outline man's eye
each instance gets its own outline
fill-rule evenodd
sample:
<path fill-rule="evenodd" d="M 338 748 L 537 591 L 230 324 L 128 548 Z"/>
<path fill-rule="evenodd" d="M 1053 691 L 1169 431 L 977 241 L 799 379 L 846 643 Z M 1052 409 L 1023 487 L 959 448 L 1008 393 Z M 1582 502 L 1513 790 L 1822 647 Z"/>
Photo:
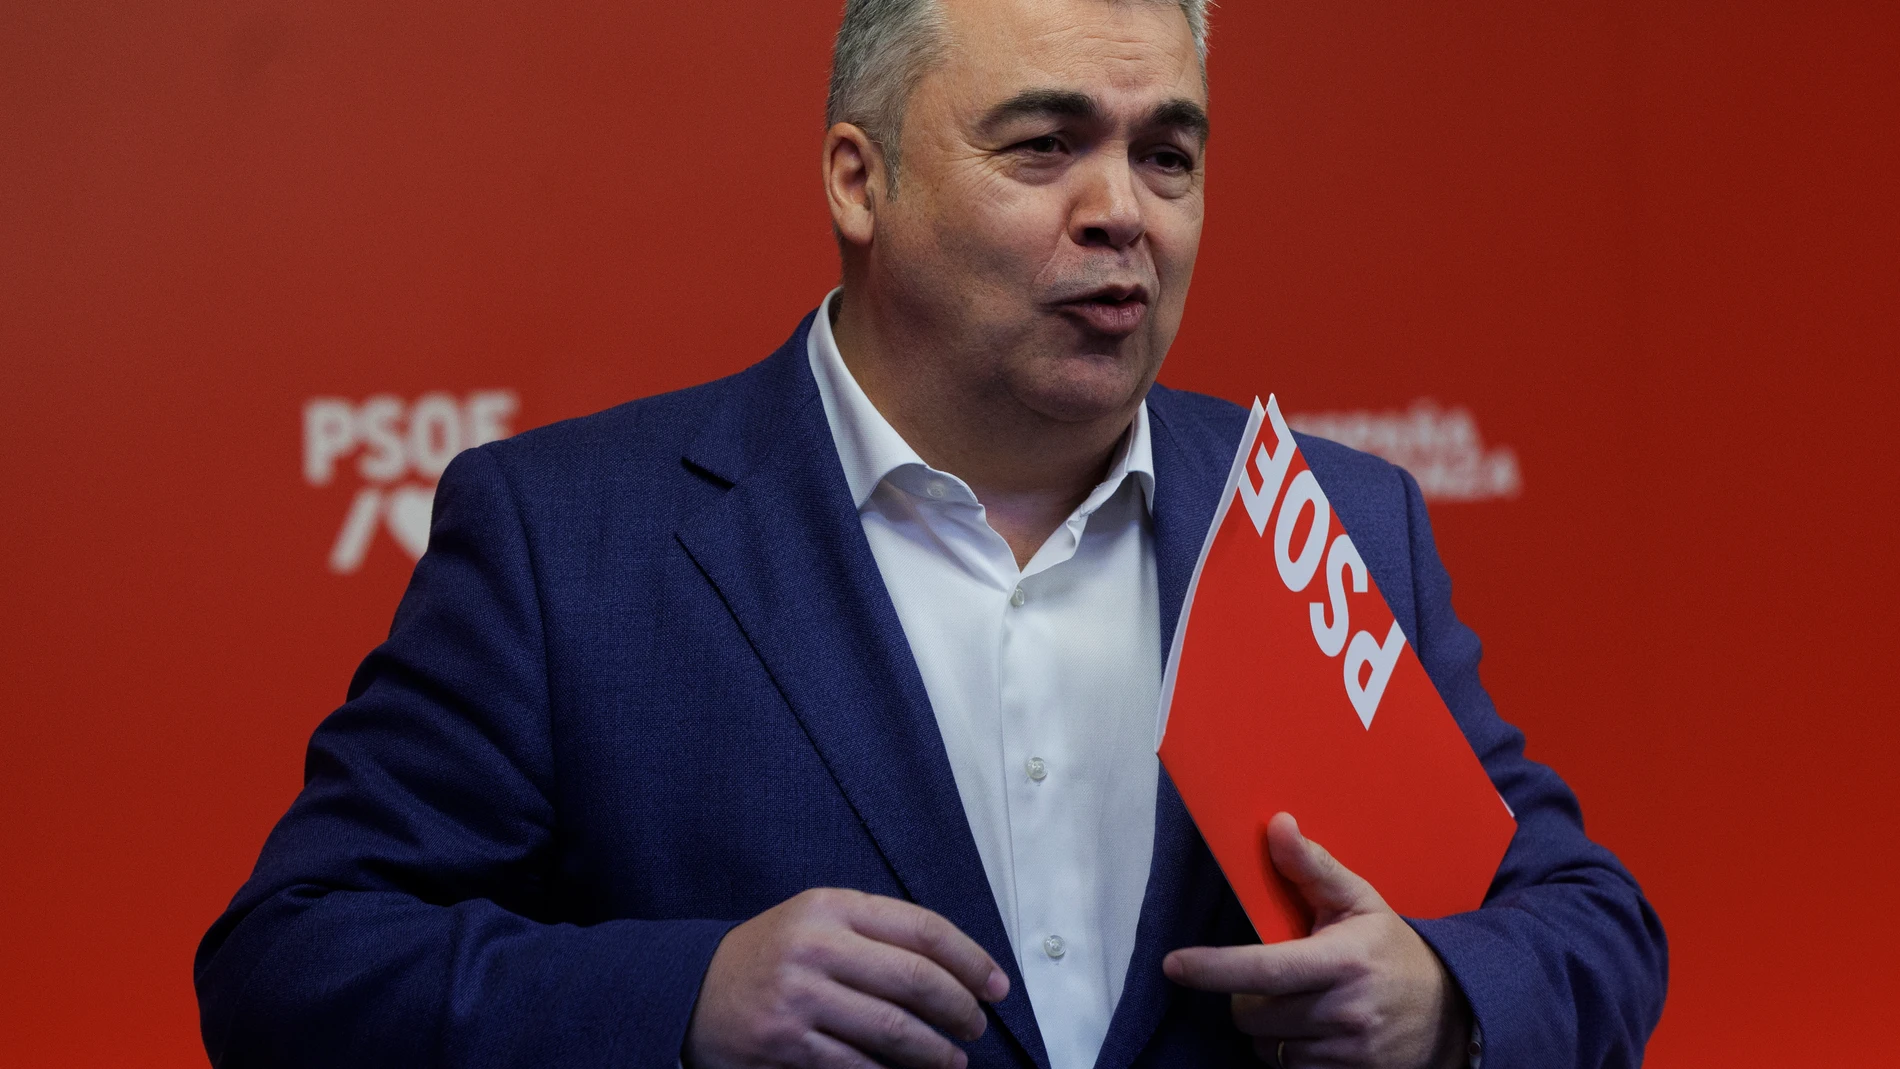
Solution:
<path fill-rule="evenodd" d="M 1063 147 L 1061 140 L 1053 134 L 1024 141 L 1020 147 L 1037 154 L 1053 154 L 1061 151 Z"/>
<path fill-rule="evenodd" d="M 1149 157 L 1152 162 L 1163 169 L 1172 173 L 1186 172 L 1192 170 L 1192 161 L 1182 153 L 1165 150 L 1154 153 Z"/>

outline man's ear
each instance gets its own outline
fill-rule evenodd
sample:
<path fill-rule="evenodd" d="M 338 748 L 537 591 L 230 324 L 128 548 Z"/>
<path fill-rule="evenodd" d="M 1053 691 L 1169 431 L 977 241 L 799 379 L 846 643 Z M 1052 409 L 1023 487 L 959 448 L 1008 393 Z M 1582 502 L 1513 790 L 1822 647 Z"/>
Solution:
<path fill-rule="evenodd" d="M 822 168 L 825 191 L 835 227 L 842 241 L 855 245 L 869 245 L 875 231 L 875 215 L 887 191 L 885 162 L 881 146 L 859 126 L 840 122 L 828 131 L 825 138 Z"/>

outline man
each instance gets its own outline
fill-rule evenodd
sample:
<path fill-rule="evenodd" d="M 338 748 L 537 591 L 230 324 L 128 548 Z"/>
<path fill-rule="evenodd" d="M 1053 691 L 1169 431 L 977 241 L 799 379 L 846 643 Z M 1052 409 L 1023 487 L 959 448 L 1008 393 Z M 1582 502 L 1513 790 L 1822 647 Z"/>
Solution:
<path fill-rule="evenodd" d="M 1455 618 L 1415 484 L 1385 463 L 1309 438 L 1300 445 L 1520 826 L 1484 910 L 1409 923 L 1282 815 L 1270 826 L 1270 859 L 1316 910 L 1311 937 L 1260 947 L 1151 751 L 1162 654 L 1245 416 L 1231 405 L 1152 386 L 1182 316 L 1203 220 L 1205 0 L 851 0 L 838 41 L 822 174 L 843 257 L 843 283 L 777 353 L 739 376 L 466 452 L 442 479 L 431 543 L 390 632 L 311 743 L 305 790 L 268 841 L 256 872 L 201 947 L 197 971 L 206 1044 L 218 1065 L 1198 1066 L 1272 1061 L 1287 1066 L 1633 1065 L 1660 1010 L 1665 962 L 1660 928 L 1627 872 L 1584 837 L 1573 798 L 1493 712 L 1476 680 L 1477 641 Z"/>

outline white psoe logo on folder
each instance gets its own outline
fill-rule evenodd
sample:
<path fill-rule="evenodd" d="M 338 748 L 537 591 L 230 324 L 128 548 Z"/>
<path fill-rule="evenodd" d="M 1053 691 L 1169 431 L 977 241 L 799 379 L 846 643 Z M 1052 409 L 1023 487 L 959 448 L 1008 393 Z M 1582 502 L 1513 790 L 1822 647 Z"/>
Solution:
<path fill-rule="evenodd" d="M 519 409 L 518 396 L 511 390 L 474 391 L 459 399 L 445 392 L 432 392 L 409 402 L 387 393 L 356 402 L 330 396 L 306 401 L 303 412 L 303 466 L 306 483 L 317 488 L 332 484 L 342 463 L 355 457 L 354 472 L 364 481 L 345 513 L 328 558 L 328 569 L 340 575 L 359 570 L 378 531 L 386 531 L 411 559 L 419 558 L 427 547 L 436 480 L 459 451 L 510 436 L 509 422 Z"/>
<path fill-rule="evenodd" d="M 1346 655 L 1342 666 L 1345 691 L 1362 724 L 1369 730 L 1406 640 L 1396 619 L 1382 641 L 1365 629 L 1352 634 L 1349 644 L 1350 610 L 1346 587 L 1349 573 L 1352 593 L 1367 593 L 1367 568 L 1347 533 L 1341 533 L 1327 544 L 1331 515 L 1330 503 L 1310 470 L 1302 468 L 1288 484 L 1287 476 L 1297 446 L 1273 396 L 1268 398 L 1264 411 L 1277 445 L 1272 450 L 1262 441 L 1241 476 L 1237 491 L 1257 534 L 1265 537 L 1271 525 L 1274 559 L 1280 579 L 1295 594 L 1307 591 L 1324 563 L 1328 600 L 1309 603 L 1311 630 L 1320 650 L 1329 658 Z M 1312 514 L 1304 541 L 1295 552 L 1293 537 L 1307 512 Z"/>

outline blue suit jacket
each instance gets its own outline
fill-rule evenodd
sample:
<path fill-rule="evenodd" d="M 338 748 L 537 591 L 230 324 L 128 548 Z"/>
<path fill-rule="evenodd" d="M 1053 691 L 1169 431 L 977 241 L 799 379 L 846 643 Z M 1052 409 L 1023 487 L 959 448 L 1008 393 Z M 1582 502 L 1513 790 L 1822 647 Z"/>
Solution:
<path fill-rule="evenodd" d="M 674 1066 L 705 967 L 727 928 L 809 887 L 840 886 L 909 899 L 938 911 L 987 948 L 1014 984 L 970 1054 L 973 1066 L 1049 1065 L 960 801 L 920 676 L 859 524 L 806 359 L 806 321 L 780 351 L 741 374 L 464 452 L 441 479 L 431 539 L 385 641 L 358 669 L 344 704 L 312 736 L 302 793 L 268 839 L 254 874 L 204 939 L 195 964 L 203 1035 L 220 1066 Z M 1418 488 L 1399 468 L 1322 440 L 1299 443 L 1430 674 L 1521 824 L 1483 910 L 1416 925 L 1460 982 L 1487 1037 L 1486 1067 L 1634 1065 L 1660 1012 L 1665 979 L 1663 932 L 1630 875 L 1584 835 L 1575 798 L 1551 771 L 1523 758 L 1521 735 L 1498 718 L 1478 681 L 1479 641 L 1455 617 Z M 1101 1068 L 1255 1064 L 1229 1022 L 1226 1001 L 1173 988 L 1159 964 L 1173 947 L 1252 941 L 1252 931 L 1164 773 L 1159 792 L 1153 867 L 1128 979 L 1098 1063 Z M 1157 476 L 1153 521 L 1165 645 L 1246 417 L 1225 401 L 1155 387 L 1149 398 Z"/>

